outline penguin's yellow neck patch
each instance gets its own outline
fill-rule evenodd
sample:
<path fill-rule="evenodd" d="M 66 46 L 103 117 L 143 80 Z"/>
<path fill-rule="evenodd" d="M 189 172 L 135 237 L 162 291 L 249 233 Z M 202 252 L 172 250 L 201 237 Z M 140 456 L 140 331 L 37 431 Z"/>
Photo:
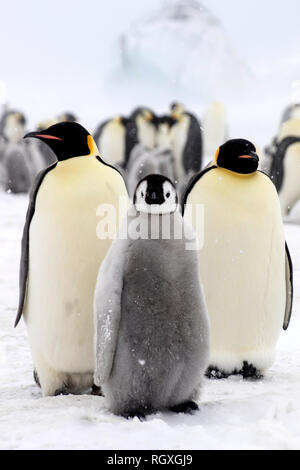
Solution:
<path fill-rule="evenodd" d="M 92 136 L 90 135 L 88 135 L 87 138 L 87 144 L 90 151 L 90 154 L 87 156 L 94 156 L 99 155 L 99 152 L 96 144 Z"/>
<path fill-rule="evenodd" d="M 218 166 L 217 160 L 218 160 L 219 153 L 220 149 L 218 148 L 216 151 L 214 161 L 214 163 Z"/>

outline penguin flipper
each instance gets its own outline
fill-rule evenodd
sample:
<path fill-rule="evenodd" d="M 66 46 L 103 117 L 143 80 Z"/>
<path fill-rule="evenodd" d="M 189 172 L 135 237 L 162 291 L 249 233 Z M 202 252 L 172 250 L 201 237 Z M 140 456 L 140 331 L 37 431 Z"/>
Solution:
<path fill-rule="evenodd" d="M 121 316 L 121 301 L 123 286 L 123 270 L 125 254 L 127 250 L 127 240 L 122 240 L 116 239 L 113 242 L 99 270 L 96 286 L 94 300 L 95 347 L 96 359 L 94 378 L 95 384 L 99 386 L 106 382 L 110 375 L 116 348 Z"/>
<path fill-rule="evenodd" d="M 55 161 L 53 164 L 46 168 L 40 171 L 36 177 L 31 190 L 29 198 L 29 203 L 27 211 L 26 216 L 21 245 L 21 256 L 19 272 L 19 300 L 16 318 L 14 326 L 17 326 L 22 315 L 25 301 L 26 293 L 27 281 L 29 265 L 29 231 L 31 222 L 35 211 L 36 197 L 39 189 L 46 174 L 54 168 L 58 164 Z"/>
<path fill-rule="evenodd" d="M 284 320 L 283 325 L 283 329 L 285 330 L 288 328 L 291 316 L 292 311 L 293 297 L 293 269 L 291 257 L 289 251 L 287 244 L 285 244 L 285 262 L 286 284 L 286 304 Z"/>

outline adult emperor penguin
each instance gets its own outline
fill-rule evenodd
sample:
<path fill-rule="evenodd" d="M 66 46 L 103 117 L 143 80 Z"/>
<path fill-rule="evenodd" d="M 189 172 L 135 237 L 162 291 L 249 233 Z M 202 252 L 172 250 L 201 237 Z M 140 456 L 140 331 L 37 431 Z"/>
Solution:
<path fill-rule="evenodd" d="M 95 294 L 95 346 L 96 356 L 95 383 L 102 387 L 110 409 L 113 413 L 129 417 L 141 417 L 161 409 L 168 408 L 175 412 L 189 412 L 199 407 L 195 402 L 208 361 L 209 353 L 209 329 L 207 312 L 199 276 L 199 264 L 197 250 L 187 250 L 187 243 L 195 241 L 195 236 L 176 209 L 177 199 L 175 188 L 170 180 L 160 175 L 150 175 L 140 181 L 134 194 L 134 205 L 128 212 L 126 223 L 122 226 L 121 235 L 114 240 L 99 272 Z"/>
<path fill-rule="evenodd" d="M 300 198 L 300 119 L 293 118 L 284 122 L 281 127 L 273 150 L 272 161 L 270 172 L 270 175 L 275 185 L 278 192 L 283 216 L 287 216 L 294 205 Z"/>
<path fill-rule="evenodd" d="M 148 108 L 140 106 L 133 110 L 129 118 L 136 124 L 137 132 L 137 139 L 139 143 L 151 149 L 153 149 L 156 145 L 157 124 L 157 120 L 156 116 L 152 110 Z"/>
<path fill-rule="evenodd" d="M 84 389 L 93 384 L 94 361 L 93 348 L 93 295 L 99 267 L 107 252 L 111 243 L 109 238 L 97 238 L 96 231 L 98 221 L 96 211 L 101 204 L 109 204 L 116 209 L 118 216 L 126 213 L 127 193 L 123 179 L 116 170 L 102 161 L 92 137 L 80 124 L 63 122 L 52 126 L 42 132 L 32 132 L 24 136 L 43 140 L 52 148 L 58 160 L 39 174 L 32 191 L 23 234 L 20 273 L 20 291 L 19 304 L 15 325 L 17 325 L 23 313 L 27 328 L 34 366 L 44 397 Z M 121 196 L 125 205 L 125 210 L 120 203 Z"/>
<path fill-rule="evenodd" d="M 165 148 L 172 149 L 172 137 L 171 132 L 172 128 L 177 121 L 170 116 L 168 115 L 165 115 L 157 117 L 157 127 L 156 146 L 159 147 Z"/>
<path fill-rule="evenodd" d="M 241 373 L 244 377 L 261 375 L 273 363 L 276 343 L 282 327 L 287 329 L 290 319 L 292 304 L 292 264 L 285 241 L 279 201 L 275 187 L 268 176 L 257 170 L 258 166 L 258 158 L 254 145 L 245 139 L 233 139 L 220 146 L 216 153 L 214 164 L 201 172 L 192 179 L 183 199 L 184 218 L 195 227 L 196 212 L 200 204 L 204 209 L 204 220 L 202 228 L 198 225 L 204 245 L 200 252 L 201 279 L 203 283 L 211 325 L 211 345 L 210 372 L 220 377 L 235 373 Z"/>
<path fill-rule="evenodd" d="M 122 116 L 118 116 L 104 121 L 96 130 L 94 134 L 94 139 L 105 161 L 114 166 L 120 165 L 125 168 L 127 164 L 130 154 L 133 148 L 137 143 L 137 129 L 134 120 Z"/>
<path fill-rule="evenodd" d="M 200 171 L 202 163 L 202 137 L 201 126 L 199 121 L 194 114 L 186 111 L 182 104 L 176 103 L 171 103 L 171 117 L 177 122 L 172 126 L 171 134 L 172 148 L 176 165 L 176 172 L 179 179 L 186 174 L 193 174 L 196 172 Z"/>

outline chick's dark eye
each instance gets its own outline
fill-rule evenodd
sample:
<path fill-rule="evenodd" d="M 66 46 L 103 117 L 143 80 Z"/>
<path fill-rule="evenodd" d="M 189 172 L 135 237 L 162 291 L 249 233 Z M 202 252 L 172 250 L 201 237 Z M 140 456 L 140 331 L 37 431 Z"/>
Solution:
<path fill-rule="evenodd" d="M 141 193 L 141 196 L 143 199 L 144 195 L 143 190 Z"/>
<path fill-rule="evenodd" d="M 167 198 L 171 197 L 170 196 L 170 192 L 167 192 L 166 195 Z"/>

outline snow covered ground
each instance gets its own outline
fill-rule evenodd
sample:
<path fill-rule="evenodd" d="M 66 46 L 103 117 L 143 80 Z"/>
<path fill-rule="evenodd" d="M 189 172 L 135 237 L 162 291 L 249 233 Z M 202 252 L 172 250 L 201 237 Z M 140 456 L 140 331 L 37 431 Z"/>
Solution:
<path fill-rule="evenodd" d="M 295 300 L 292 320 L 288 331 L 282 333 L 278 346 L 276 362 L 261 381 L 244 381 L 238 376 L 219 381 L 206 379 L 199 410 L 194 416 L 176 415 L 165 412 L 150 416 L 144 423 L 136 419 L 129 421 L 112 415 L 106 410 L 104 398 L 87 395 L 43 398 L 39 388 L 33 383 L 31 358 L 24 323 L 20 324 L 17 329 L 13 329 L 18 293 L 18 267 L 20 251 L 20 240 L 28 197 L 0 194 L 0 449 L 235 449 L 300 449 L 300 443 L 300 225 L 285 224 L 286 235 L 294 262 L 295 279 Z M 300 221 L 300 205 L 294 212 L 293 219 Z"/>

